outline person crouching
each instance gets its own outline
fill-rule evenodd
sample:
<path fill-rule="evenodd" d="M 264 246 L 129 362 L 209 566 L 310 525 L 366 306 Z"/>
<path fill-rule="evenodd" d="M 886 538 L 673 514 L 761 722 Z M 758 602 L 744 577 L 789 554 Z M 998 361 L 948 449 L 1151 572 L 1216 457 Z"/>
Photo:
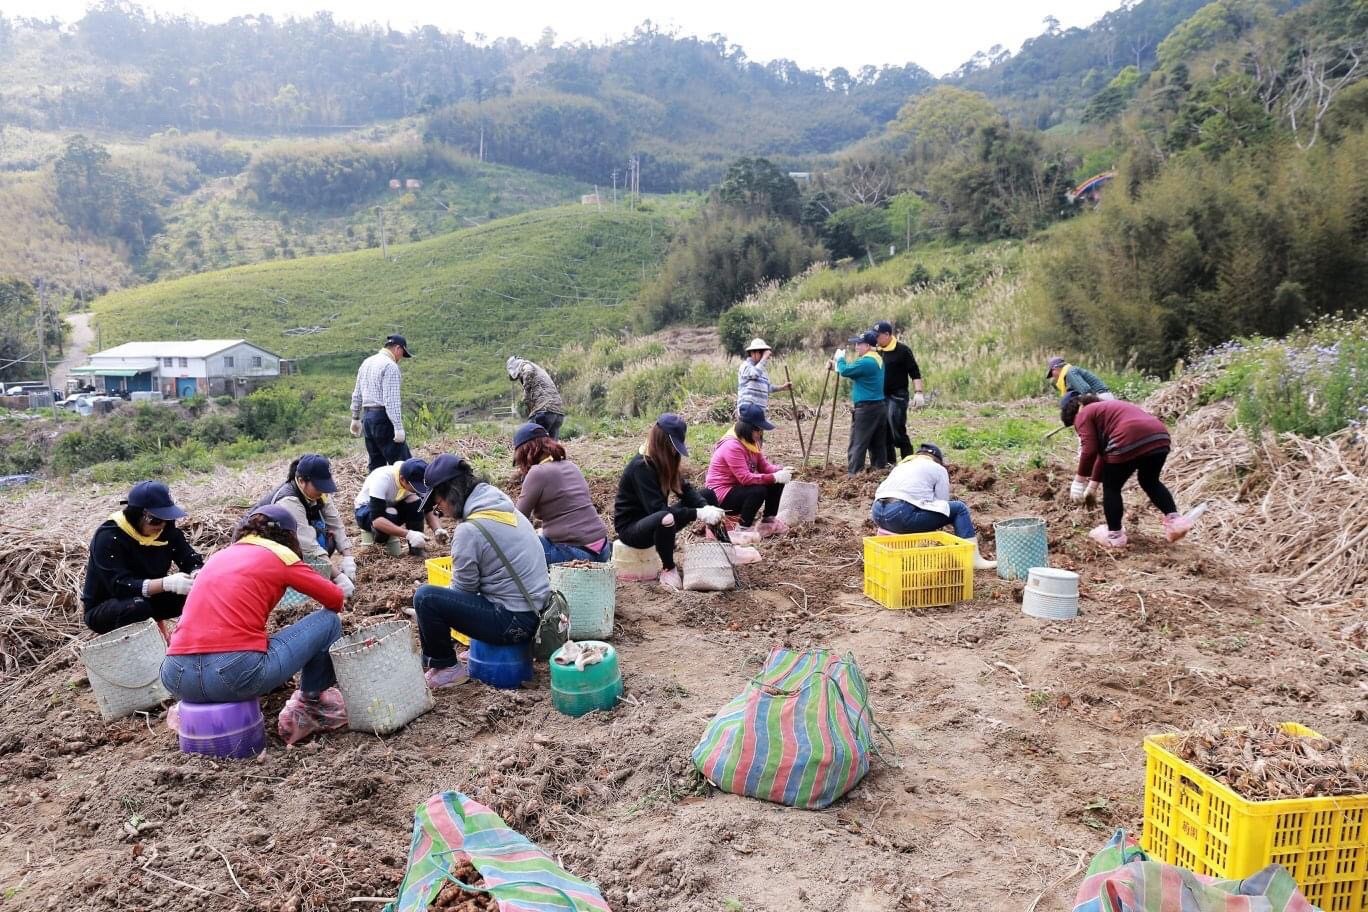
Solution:
<path fill-rule="evenodd" d="M 974 545 L 973 568 L 977 570 L 996 569 L 996 561 L 984 560 L 979 551 L 977 534 L 968 507 L 963 501 L 950 499 L 949 477 L 940 448 L 930 443 L 922 443 L 914 455 L 901 461 L 877 488 L 871 517 L 876 526 L 893 534 L 925 533 L 937 530 L 947 525 L 953 526 L 954 534 Z"/>
<path fill-rule="evenodd" d="M 429 491 L 423 480 L 428 464 L 425 460 L 415 458 L 375 469 L 367 477 L 355 500 L 354 517 L 364 536 L 369 535 L 376 544 L 384 546 L 392 556 L 401 556 L 405 547 L 414 556 L 423 556 L 428 541 L 423 531 L 424 517 L 420 509 L 421 499 Z M 438 541 L 445 541 L 447 534 L 435 514 L 428 513 L 426 523 Z"/>
<path fill-rule="evenodd" d="M 740 419 L 715 447 L 706 476 L 706 486 L 714 493 L 723 511 L 739 514 L 740 526 L 729 534 L 730 540 L 737 545 L 755 545 L 760 539 L 786 531 L 786 526 L 776 517 L 784 486 L 792 480 L 793 470 L 769 462 L 762 450 L 764 432 L 775 428 L 767 419 L 763 409 L 752 403 L 743 403 L 739 409 Z"/>
<path fill-rule="evenodd" d="M 518 428 L 514 436 L 514 465 L 523 480 L 517 504 L 518 511 L 531 520 L 540 522 L 539 536 L 548 564 L 583 560 L 601 563 L 611 558 L 606 526 L 594 506 L 588 485 L 581 470 L 569 460 L 563 444 L 556 440 L 539 424 L 528 422 Z"/>

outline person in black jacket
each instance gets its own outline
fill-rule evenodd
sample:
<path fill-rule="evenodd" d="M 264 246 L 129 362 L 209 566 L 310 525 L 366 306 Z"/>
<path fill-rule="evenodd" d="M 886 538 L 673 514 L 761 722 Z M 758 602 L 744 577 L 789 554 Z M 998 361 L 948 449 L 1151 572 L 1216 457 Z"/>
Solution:
<path fill-rule="evenodd" d="M 885 403 L 888 428 L 887 441 L 887 462 L 893 464 L 913 454 L 914 449 L 907 431 L 907 414 L 909 403 L 909 380 L 915 392 L 910 403 L 919 408 L 925 404 L 923 382 L 918 364 L 910 347 L 895 336 L 892 323 L 880 320 L 873 329 L 877 336 L 877 349 L 883 359 Z"/>
<path fill-rule="evenodd" d="M 675 538 L 681 529 L 697 519 L 710 526 L 723 522 L 724 514 L 711 491 L 695 489 L 680 473 L 681 459 L 689 454 L 686 443 L 687 423 L 679 416 L 668 413 L 660 416 L 649 432 L 646 444 L 628 464 L 620 480 L 614 507 L 614 525 L 619 539 L 630 547 L 640 549 L 655 547 L 663 567 L 659 580 L 667 588 L 680 589 L 682 584 L 674 559 Z M 678 497 L 676 505 L 670 506 L 670 496 Z"/>
<path fill-rule="evenodd" d="M 187 514 L 172 501 L 168 487 L 161 482 L 145 481 L 134 484 L 121 508 L 98 527 L 91 542 L 82 595 L 84 623 L 98 634 L 150 618 L 160 621 L 180 616 L 193 582 L 191 575 L 204 565 L 204 558 L 193 549 L 175 522 Z M 173 562 L 180 572 L 169 573 Z"/>

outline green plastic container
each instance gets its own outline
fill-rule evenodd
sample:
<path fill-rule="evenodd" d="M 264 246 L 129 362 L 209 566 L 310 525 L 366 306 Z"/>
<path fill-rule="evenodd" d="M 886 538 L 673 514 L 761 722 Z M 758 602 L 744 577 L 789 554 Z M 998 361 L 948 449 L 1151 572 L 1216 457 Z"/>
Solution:
<path fill-rule="evenodd" d="M 599 663 L 588 665 L 581 672 L 573 664 L 563 665 L 556 660 L 562 650 L 553 654 L 549 663 L 553 706 L 560 712 L 571 717 L 578 717 L 597 710 L 608 710 L 614 707 L 624 690 L 616 650 L 610 645 L 600 641 L 581 641 L 581 645 L 604 647 L 607 655 Z"/>

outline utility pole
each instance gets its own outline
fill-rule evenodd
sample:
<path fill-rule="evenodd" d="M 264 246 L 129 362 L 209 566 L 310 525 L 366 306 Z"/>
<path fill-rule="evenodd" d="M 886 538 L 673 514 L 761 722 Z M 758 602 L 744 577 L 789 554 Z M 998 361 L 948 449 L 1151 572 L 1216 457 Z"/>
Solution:
<path fill-rule="evenodd" d="M 612 181 L 613 191 L 612 202 L 614 207 L 616 207 L 618 199 L 617 192 L 617 181 L 619 170 L 615 168 L 612 171 Z"/>
<path fill-rule="evenodd" d="M 480 129 L 479 144 L 479 160 L 482 164 L 484 161 L 484 126 L 482 122 Z"/>
<path fill-rule="evenodd" d="M 83 267 L 84 259 L 82 250 L 78 243 L 77 249 L 78 285 L 77 290 L 78 308 L 84 306 L 84 288 Z"/>
<path fill-rule="evenodd" d="M 45 383 L 45 387 L 51 394 L 51 378 L 47 358 L 47 347 L 45 319 L 46 305 L 46 282 L 40 278 L 39 283 L 39 295 L 38 318 L 37 323 L 39 348 Z"/>
<path fill-rule="evenodd" d="M 910 250 L 911 244 L 910 240 L 911 234 L 911 211 L 910 207 L 906 214 L 906 240 L 905 251 Z"/>
<path fill-rule="evenodd" d="M 383 207 L 377 205 L 375 208 L 378 215 L 379 223 L 381 245 L 382 247 L 382 259 L 388 260 L 387 251 L 387 243 Z"/>

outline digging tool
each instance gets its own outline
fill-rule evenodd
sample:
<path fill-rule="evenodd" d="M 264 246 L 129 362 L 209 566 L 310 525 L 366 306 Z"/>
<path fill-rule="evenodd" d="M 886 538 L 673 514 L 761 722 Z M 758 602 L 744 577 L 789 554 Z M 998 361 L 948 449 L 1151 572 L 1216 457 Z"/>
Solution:
<path fill-rule="evenodd" d="M 829 364 L 828 369 L 824 378 L 824 382 L 819 401 L 819 405 L 813 420 L 813 423 L 807 444 L 803 462 L 804 467 L 806 468 L 808 455 L 812 454 L 815 444 L 815 437 L 820 420 L 821 409 L 825 402 L 826 391 L 833 372 Z"/>
<path fill-rule="evenodd" d="M 789 371 L 786 364 L 784 368 L 785 379 L 789 389 L 790 397 L 801 451 L 805 464 L 807 456 L 807 451 L 802 431 L 800 414 L 796 400 Z"/>
<path fill-rule="evenodd" d="M 1042 437 L 1042 441 L 1051 439 L 1054 436 L 1067 428 L 1066 424 L 1061 426 L 1047 433 Z"/>
<path fill-rule="evenodd" d="M 830 452 L 834 427 L 834 420 L 836 409 L 836 404 L 840 399 L 841 378 L 838 376 L 836 380 L 830 416 L 824 461 L 824 468 L 829 465 L 830 456 Z"/>

